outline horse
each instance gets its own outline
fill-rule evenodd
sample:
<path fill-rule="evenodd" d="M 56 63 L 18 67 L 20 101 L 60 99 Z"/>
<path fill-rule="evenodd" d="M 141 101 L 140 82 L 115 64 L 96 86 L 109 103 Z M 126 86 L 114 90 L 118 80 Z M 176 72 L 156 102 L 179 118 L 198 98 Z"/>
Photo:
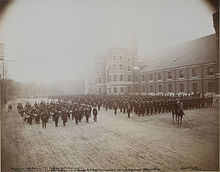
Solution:
<path fill-rule="evenodd" d="M 174 124 L 174 117 L 175 117 L 177 124 L 181 125 L 182 123 L 182 119 L 184 114 L 185 115 L 182 108 L 180 107 L 182 106 L 176 106 L 175 109 L 172 110 L 172 114 L 173 122 Z"/>
<path fill-rule="evenodd" d="M 181 125 L 182 123 L 183 114 L 184 115 L 185 115 L 183 111 L 180 109 L 179 108 L 176 114 L 177 122 L 177 124 Z"/>
<path fill-rule="evenodd" d="M 183 103 L 178 101 L 177 101 L 175 106 L 174 106 L 172 110 L 173 124 L 174 122 L 174 117 L 176 117 L 176 120 L 177 124 L 181 125 L 182 124 L 183 116 L 184 115 L 185 115 L 183 111 Z"/>
<path fill-rule="evenodd" d="M 174 109 L 172 109 L 172 114 L 173 122 L 174 124 L 174 118 L 176 118 L 176 123 L 177 121 L 177 116 Z"/>

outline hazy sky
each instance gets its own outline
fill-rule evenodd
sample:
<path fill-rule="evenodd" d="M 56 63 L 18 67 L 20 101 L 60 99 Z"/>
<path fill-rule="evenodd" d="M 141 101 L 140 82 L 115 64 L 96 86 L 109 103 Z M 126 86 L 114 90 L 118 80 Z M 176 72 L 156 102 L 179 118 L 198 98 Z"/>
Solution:
<path fill-rule="evenodd" d="M 62 80 L 71 80 L 79 77 L 83 77 L 86 69 L 96 55 L 103 53 L 110 47 L 131 47 L 131 40 L 137 40 L 138 44 L 139 56 L 144 57 L 161 49 L 177 44 L 214 33 L 214 29 L 212 25 L 212 16 L 213 10 L 202 0 L 15 0 L 6 11 L 0 22 L 0 42 L 5 43 L 5 58 L 19 60 L 19 62 L 8 63 L 9 76 L 14 79 L 21 81 L 26 81 L 30 80 L 44 82 L 48 83 L 53 81 Z"/>

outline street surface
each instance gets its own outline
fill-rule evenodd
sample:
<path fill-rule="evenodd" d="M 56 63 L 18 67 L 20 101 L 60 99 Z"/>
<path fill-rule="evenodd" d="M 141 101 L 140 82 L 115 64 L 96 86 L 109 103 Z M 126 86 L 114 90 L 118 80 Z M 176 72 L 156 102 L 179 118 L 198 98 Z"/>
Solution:
<path fill-rule="evenodd" d="M 90 121 L 87 125 L 84 118 L 78 126 L 75 125 L 75 121 L 68 120 L 67 126 L 63 127 L 61 119 L 59 122 L 59 127 L 55 128 L 54 122 L 50 119 L 46 129 L 42 129 L 41 125 L 34 122 L 32 126 L 23 121 L 16 109 L 17 101 L 12 101 L 13 111 L 7 113 L 5 108 L 1 118 L 2 130 L 2 140 L 1 144 L 2 154 L 2 171 L 5 172 L 15 171 L 24 168 L 38 168 L 42 171 L 50 167 L 70 167 L 75 168 L 80 167 L 84 168 L 109 169 L 126 169 L 131 168 L 135 169 L 142 168 L 159 168 L 161 171 L 186 169 L 188 170 L 197 169 L 218 171 L 218 155 L 219 149 L 218 145 L 219 135 L 219 116 L 217 103 L 215 103 L 213 108 L 209 108 L 185 111 L 186 115 L 183 119 L 182 127 L 172 123 L 172 117 L 170 113 L 162 114 L 157 114 L 141 117 L 135 116 L 132 112 L 130 120 L 127 116 L 127 114 L 119 113 L 115 116 L 113 110 L 109 111 L 101 110 L 98 115 L 98 123 L 94 123 L 90 117 Z"/>

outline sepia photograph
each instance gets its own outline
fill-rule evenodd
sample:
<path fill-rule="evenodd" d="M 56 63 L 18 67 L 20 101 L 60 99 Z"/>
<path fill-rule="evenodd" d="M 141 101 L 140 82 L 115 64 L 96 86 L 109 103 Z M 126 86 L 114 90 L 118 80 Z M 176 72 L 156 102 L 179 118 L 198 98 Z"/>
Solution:
<path fill-rule="evenodd" d="M 220 101 L 219 84 L 219 0 L 0 0 L 0 107 L 1 129 L 1 172 L 125 172 L 208 171 L 219 171 L 219 105 Z"/>

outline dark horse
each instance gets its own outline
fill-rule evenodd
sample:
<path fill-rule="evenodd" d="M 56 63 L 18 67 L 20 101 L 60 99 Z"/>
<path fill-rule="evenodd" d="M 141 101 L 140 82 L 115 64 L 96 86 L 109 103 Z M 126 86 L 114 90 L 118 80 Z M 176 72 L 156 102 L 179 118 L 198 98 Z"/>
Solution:
<path fill-rule="evenodd" d="M 181 103 L 177 102 L 174 109 L 172 110 L 172 114 L 173 122 L 174 124 L 174 117 L 175 117 L 177 124 L 181 125 L 182 123 L 182 119 L 184 114 L 185 115 L 181 106 L 182 106 Z"/>

